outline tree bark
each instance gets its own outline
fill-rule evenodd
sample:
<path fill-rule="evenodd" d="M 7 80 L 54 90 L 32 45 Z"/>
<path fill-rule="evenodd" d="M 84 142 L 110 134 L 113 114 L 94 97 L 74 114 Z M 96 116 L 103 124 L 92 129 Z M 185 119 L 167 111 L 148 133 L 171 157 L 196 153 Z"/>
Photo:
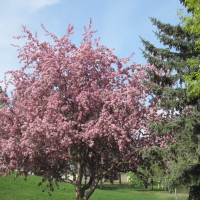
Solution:
<path fill-rule="evenodd" d="M 121 184 L 121 175 L 122 174 L 118 173 L 118 179 L 120 186 Z"/>
<path fill-rule="evenodd" d="M 113 184 L 114 184 L 114 178 L 112 174 L 111 173 L 110 179 L 110 183 Z"/>
<path fill-rule="evenodd" d="M 76 200 L 86 200 L 84 197 L 85 190 L 82 189 L 84 188 L 77 187 L 75 188 L 76 196 Z"/>
<path fill-rule="evenodd" d="M 104 188 L 103 187 L 103 180 L 102 179 L 104 178 L 101 178 L 100 181 L 100 189 Z"/>
<path fill-rule="evenodd" d="M 88 200 L 94 191 L 99 181 L 99 179 L 95 178 L 97 179 L 93 179 L 91 176 L 90 178 L 89 185 L 88 185 L 81 187 L 81 185 L 76 186 L 75 188 L 76 196 L 76 200 Z M 85 194 L 86 189 L 87 191 Z"/>
<path fill-rule="evenodd" d="M 175 199 L 178 200 L 177 192 L 177 188 L 175 188 Z"/>

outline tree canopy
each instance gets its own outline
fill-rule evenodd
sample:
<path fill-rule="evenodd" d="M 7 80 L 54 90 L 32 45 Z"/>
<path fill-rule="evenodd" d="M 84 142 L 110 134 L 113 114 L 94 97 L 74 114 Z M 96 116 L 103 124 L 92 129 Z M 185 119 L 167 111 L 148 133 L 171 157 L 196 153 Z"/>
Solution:
<path fill-rule="evenodd" d="M 160 48 L 156 47 L 150 42 L 142 38 L 142 42 L 145 48 L 142 51 L 144 56 L 150 64 L 154 64 L 157 69 L 162 70 L 167 73 L 156 74 L 152 71 L 149 71 L 149 76 L 151 81 L 150 86 L 151 84 L 152 97 L 156 99 L 155 104 L 167 110 L 171 113 L 171 120 L 166 121 L 162 119 L 158 122 L 153 122 L 151 126 L 158 134 L 167 131 L 175 138 L 176 142 L 169 145 L 165 154 L 163 157 L 166 161 L 173 160 L 177 162 L 180 160 L 187 163 L 180 173 L 181 173 L 183 177 L 186 172 L 190 178 L 186 184 L 185 180 L 181 182 L 190 187 L 191 191 L 198 186 L 200 174 L 198 173 L 192 173 L 192 169 L 199 164 L 200 155 L 198 150 L 199 148 L 199 129 L 200 125 L 199 116 L 199 96 L 190 97 L 185 86 L 184 77 L 188 75 L 195 70 L 188 65 L 188 59 L 193 58 L 198 58 L 199 52 L 195 47 L 195 41 L 197 40 L 197 36 L 186 31 L 180 24 L 176 25 L 172 25 L 168 23 L 164 23 L 157 19 L 151 18 L 152 23 L 158 28 L 158 31 L 154 33 L 160 42 L 164 47 Z M 192 108 L 191 114 L 185 111 L 188 106 Z M 198 182 L 193 182 L 194 178 L 198 178 Z M 192 157 L 192 160 L 187 158 Z M 152 84 L 153 81 L 156 84 Z M 190 196 L 193 196 L 192 192 Z"/>
<path fill-rule="evenodd" d="M 49 180 L 52 189 L 51 181 L 63 181 L 62 174 L 67 174 L 65 181 L 75 185 L 76 199 L 88 199 L 92 194 L 100 179 L 114 170 L 119 171 L 134 171 L 144 162 L 140 150 L 152 145 L 165 145 L 165 141 L 173 139 L 168 136 L 164 139 L 156 136 L 147 126 L 149 120 L 157 120 L 162 117 L 163 113 L 157 114 L 157 108 L 147 101 L 151 90 L 143 82 L 148 79 L 145 69 L 153 70 L 154 66 L 148 65 L 144 66 L 134 63 L 130 66 L 124 66 L 130 58 L 119 58 L 107 47 L 99 44 L 99 40 L 91 37 L 96 32 L 91 30 L 91 20 L 89 26 L 84 28 L 83 38 L 78 47 L 68 38 L 73 32 L 73 26 L 69 25 L 66 34 L 60 38 L 44 29 L 47 35 L 53 37 L 54 45 L 47 42 L 39 42 L 37 35 L 33 36 L 27 28 L 23 27 L 24 36 L 17 36 L 17 40 L 25 37 L 28 41 L 22 47 L 18 47 L 20 61 L 23 65 L 21 69 L 7 72 L 12 77 L 4 85 L 12 84 L 14 88 L 11 97 L 1 96 L 7 104 L 0 109 L 0 157 L 1 173 L 6 174 L 17 170 L 17 176 L 22 174 L 27 176 L 29 172 L 43 175 L 43 181 Z M 83 176 L 89 177 L 89 181 L 85 185 L 81 185 Z"/>
<path fill-rule="evenodd" d="M 184 3 L 184 4 L 189 12 L 190 12 L 190 15 L 185 16 L 182 14 L 180 14 L 180 17 L 182 21 L 183 25 L 183 29 L 190 33 L 192 35 L 196 36 L 197 39 L 195 41 L 195 48 L 199 53 L 200 47 L 200 23 L 199 25 L 200 17 L 200 1 L 198 0 L 185 0 Z M 190 96 L 199 96 L 200 92 L 200 68 L 199 70 L 200 61 L 199 54 L 198 57 L 192 57 L 187 60 L 188 65 L 193 69 L 190 74 L 184 76 L 188 90 Z"/>

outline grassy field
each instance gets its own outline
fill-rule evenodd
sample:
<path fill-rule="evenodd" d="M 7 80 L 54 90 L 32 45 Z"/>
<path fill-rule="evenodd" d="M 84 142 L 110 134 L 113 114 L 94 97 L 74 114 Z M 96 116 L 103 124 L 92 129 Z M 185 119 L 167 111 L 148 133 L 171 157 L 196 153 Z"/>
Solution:
<path fill-rule="evenodd" d="M 74 200 L 75 198 L 74 187 L 66 183 L 59 184 L 60 188 L 54 191 L 50 197 L 48 194 L 48 188 L 46 191 L 42 192 L 46 187 L 45 183 L 41 186 L 38 187 L 37 184 L 41 181 L 40 177 L 29 175 L 27 181 L 23 181 L 23 177 L 19 177 L 17 180 L 13 180 L 13 175 L 6 177 L 0 177 L 0 199 L 3 200 Z M 174 194 L 169 194 L 168 192 L 155 190 L 151 191 L 152 190 L 139 191 L 141 190 L 135 190 L 131 188 L 126 188 L 125 185 L 120 186 L 116 184 L 115 185 L 105 184 L 103 190 L 96 189 L 94 193 L 90 199 L 93 200 L 147 200 L 145 199 L 152 200 L 175 200 Z M 187 200 L 187 194 L 185 193 L 178 193 L 178 200 Z"/>

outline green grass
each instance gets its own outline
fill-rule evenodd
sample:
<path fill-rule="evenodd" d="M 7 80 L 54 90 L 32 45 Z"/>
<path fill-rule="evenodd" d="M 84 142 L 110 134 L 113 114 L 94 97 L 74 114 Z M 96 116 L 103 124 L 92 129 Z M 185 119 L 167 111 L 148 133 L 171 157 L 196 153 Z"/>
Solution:
<path fill-rule="evenodd" d="M 43 178 L 31 175 L 28 176 L 27 181 L 24 181 L 23 177 L 19 177 L 15 180 L 13 180 L 14 175 L 11 175 L 7 177 L 0 177 L 0 200 L 50 200 L 48 199 L 55 200 L 62 200 L 66 199 L 73 200 L 75 199 L 75 195 L 74 188 L 73 186 L 65 183 L 61 183 L 59 184 L 60 188 L 59 190 L 55 188 L 55 190 L 50 197 L 48 194 L 48 189 L 45 190 L 47 191 L 42 192 L 46 187 L 47 183 L 43 183 L 40 187 L 38 184 L 41 180 Z"/>
<path fill-rule="evenodd" d="M 105 185 L 105 188 L 102 190 L 96 189 L 92 197 L 91 196 L 91 200 L 101 200 L 103 199 L 108 200 L 106 199 L 113 200 L 148 200 L 160 200 L 158 199 L 165 200 L 174 200 L 175 198 L 174 194 L 171 194 L 165 191 L 159 190 L 143 190 L 145 191 L 128 188 L 124 185 L 120 186 L 116 184 L 117 185 L 112 185 L 108 184 L 110 185 Z M 187 192 L 185 190 L 184 193 L 178 193 L 178 199 L 181 200 L 186 200 L 188 196 Z"/>
<path fill-rule="evenodd" d="M 6 177 L 0 177 L 0 199 L 3 200 L 67 200 L 75 200 L 75 195 L 74 188 L 72 185 L 65 183 L 59 183 L 60 190 L 56 189 L 55 190 L 50 197 L 48 194 L 48 188 L 46 191 L 42 192 L 46 187 L 46 183 L 38 187 L 37 184 L 41 181 L 41 177 L 29 175 L 27 181 L 24 181 L 22 176 L 13 181 L 13 175 Z M 130 188 L 126 188 L 125 185 L 120 186 L 116 184 L 112 185 L 108 184 L 104 184 L 104 190 L 96 189 L 94 193 L 90 199 L 93 200 L 151 200 L 174 200 L 174 194 L 170 194 L 165 191 L 156 190 L 150 191 L 152 190 L 147 190 L 143 191 Z M 185 193 L 178 193 L 178 200 L 187 200 L 187 194 Z"/>

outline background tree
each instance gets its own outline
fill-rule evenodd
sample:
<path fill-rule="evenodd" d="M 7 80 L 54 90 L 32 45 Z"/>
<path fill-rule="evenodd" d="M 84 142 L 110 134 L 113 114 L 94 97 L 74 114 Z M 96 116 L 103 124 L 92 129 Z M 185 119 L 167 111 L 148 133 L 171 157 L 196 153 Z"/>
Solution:
<path fill-rule="evenodd" d="M 198 57 L 199 52 L 195 47 L 195 42 L 197 39 L 196 35 L 191 34 L 179 25 L 171 25 L 167 23 L 163 23 L 155 18 L 151 18 L 152 23 L 157 26 L 158 30 L 155 34 L 161 44 L 167 47 L 158 48 L 146 40 L 142 39 L 142 42 L 145 48 L 142 52 L 144 56 L 150 64 L 155 65 L 156 68 L 164 72 L 160 74 L 155 74 L 152 70 L 148 72 L 150 78 L 155 84 L 150 83 L 151 87 L 152 97 L 155 101 L 155 105 L 158 105 L 169 112 L 171 116 L 171 120 L 161 120 L 158 122 L 150 124 L 152 129 L 160 135 L 164 132 L 168 132 L 173 136 L 177 143 L 169 144 L 167 153 L 165 157 L 166 161 L 170 158 L 177 161 L 179 157 L 188 158 L 187 154 L 193 157 L 193 161 L 187 164 L 191 167 L 184 169 L 190 173 L 189 169 L 193 166 L 198 165 L 200 156 L 197 150 L 199 146 L 199 129 L 200 125 L 199 116 L 199 108 L 198 104 L 199 96 L 191 97 L 188 96 L 184 83 L 184 75 L 190 74 L 193 69 L 188 65 L 187 60 L 190 58 Z M 190 114 L 185 111 L 188 107 L 192 106 L 193 110 Z M 192 184 L 188 178 L 188 184 Z"/>
<path fill-rule="evenodd" d="M 191 14 L 187 16 L 184 16 L 181 12 L 180 17 L 183 23 L 183 29 L 187 31 L 191 34 L 195 35 L 197 38 L 195 42 L 195 49 L 199 51 L 200 47 L 200 27 L 199 23 L 200 19 L 200 1 L 198 0 L 185 0 L 184 3 L 188 11 L 190 11 Z M 191 73 L 183 77 L 185 78 L 186 84 L 188 88 L 189 94 L 191 96 L 199 96 L 200 92 L 200 68 L 199 70 L 200 62 L 200 58 L 199 56 L 197 57 L 192 57 L 187 60 L 188 64 L 193 70 Z"/>
<path fill-rule="evenodd" d="M 0 105 L 5 105 L 6 98 L 7 94 L 5 93 L 4 92 L 1 86 L 0 87 L 0 94 L 4 94 L 4 97 L 3 95 L 0 101 Z"/>
<path fill-rule="evenodd" d="M 6 166 L 1 168 L 1 173 L 8 174 L 17 170 L 17 175 L 26 175 L 30 172 L 43 175 L 43 181 L 48 180 L 50 189 L 53 190 L 52 181 L 61 182 L 63 174 L 73 175 L 73 180 L 67 177 L 67 181 L 75 186 L 76 200 L 89 199 L 101 178 L 114 170 L 119 171 L 134 171 L 144 162 L 140 150 L 154 144 L 156 136 L 147 127 L 148 120 L 158 120 L 156 107 L 146 105 L 150 90 L 143 83 L 147 78 L 144 68 L 154 68 L 149 65 L 145 67 L 135 64 L 125 68 L 124 65 L 131 57 L 120 59 L 108 48 L 99 44 L 99 39 L 91 39 L 95 31 L 91 31 L 91 21 L 89 27 L 84 29 L 83 38 L 79 46 L 72 43 L 69 38 L 73 30 L 73 26 L 69 25 L 66 34 L 60 38 L 44 29 L 46 33 L 54 39 L 54 45 L 47 42 L 41 42 L 24 27 L 25 36 L 28 40 L 23 47 L 18 47 L 20 62 L 25 64 L 21 69 L 7 72 L 12 78 L 4 85 L 12 84 L 14 87 L 11 98 L 7 97 L 6 106 L 0 110 L 0 119 L 2 123 L 0 127 L 0 149 L 1 155 L 0 166 Z M 89 181 L 82 186 L 83 175 L 88 175 Z"/>
<path fill-rule="evenodd" d="M 148 170 L 144 170 L 144 169 L 139 168 L 138 167 L 137 172 L 138 173 L 130 172 L 127 173 L 128 179 L 127 185 L 131 187 L 138 188 L 142 189 L 147 188 L 148 184 Z"/>

